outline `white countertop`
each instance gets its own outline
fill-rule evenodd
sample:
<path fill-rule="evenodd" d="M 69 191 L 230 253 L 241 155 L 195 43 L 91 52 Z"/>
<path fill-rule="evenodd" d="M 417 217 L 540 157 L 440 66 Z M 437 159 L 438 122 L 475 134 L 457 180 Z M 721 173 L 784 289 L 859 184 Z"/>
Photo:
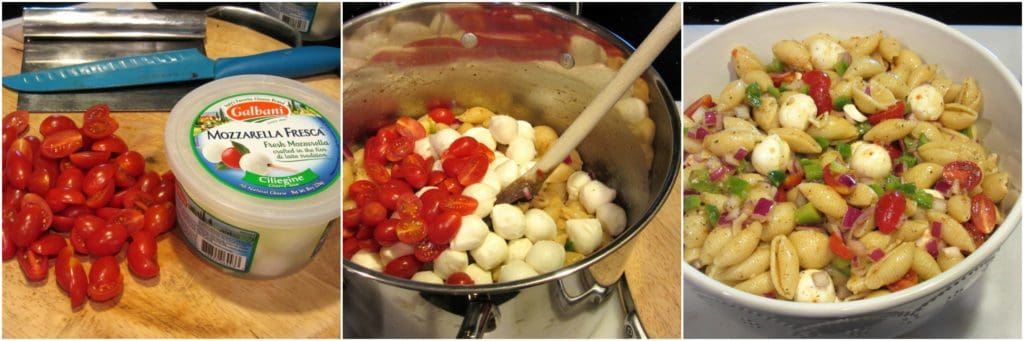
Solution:
<path fill-rule="evenodd" d="M 994 259 L 989 268 L 973 286 L 950 304 L 947 309 L 920 328 L 903 337 L 912 338 L 1021 338 L 1021 232 L 1019 227 L 1007 240 Z M 692 292 L 693 288 L 687 284 L 684 288 L 683 313 L 683 338 L 754 338 L 761 337 L 730 316 L 717 315 L 704 308 L 705 304 Z M 985 46 L 1020 80 L 1021 76 L 1021 26 L 952 26 L 953 27 Z M 683 50 L 692 43 L 721 25 L 683 25 Z"/>

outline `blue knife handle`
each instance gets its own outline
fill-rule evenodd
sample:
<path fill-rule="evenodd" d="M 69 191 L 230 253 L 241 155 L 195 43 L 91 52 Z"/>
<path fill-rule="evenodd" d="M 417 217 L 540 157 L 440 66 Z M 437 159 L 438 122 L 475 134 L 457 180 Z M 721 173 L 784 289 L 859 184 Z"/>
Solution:
<path fill-rule="evenodd" d="M 217 59 L 215 64 L 214 77 L 218 79 L 231 76 L 247 74 L 264 74 L 292 78 L 307 76 L 327 72 L 340 67 L 340 61 L 341 57 L 339 48 L 320 46 L 312 46 L 286 49 L 248 56 Z"/>

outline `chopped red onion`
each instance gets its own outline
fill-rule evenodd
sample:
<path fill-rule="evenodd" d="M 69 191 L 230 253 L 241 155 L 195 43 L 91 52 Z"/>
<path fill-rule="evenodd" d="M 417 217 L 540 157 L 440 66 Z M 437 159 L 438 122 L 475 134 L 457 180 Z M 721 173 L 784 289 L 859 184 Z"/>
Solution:
<path fill-rule="evenodd" d="M 848 206 L 848 209 L 845 214 L 842 222 L 842 226 L 844 230 L 850 229 L 861 215 L 861 211 L 853 206 Z"/>
<path fill-rule="evenodd" d="M 907 150 L 905 143 L 904 143 L 903 139 L 897 139 L 895 143 L 898 150 L 902 152 Z"/>
<path fill-rule="evenodd" d="M 794 174 L 798 174 L 802 175 L 803 171 L 798 162 L 796 158 L 794 158 L 789 165 L 788 168 L 789 173 Z"/>
<path fill-rule="evenodd" d="M 896 164 L 894 168 L 894 174 L 900 177 L 905 170 L 905 166 L 903 162 L 901 162 L 895 161 Z"/>
<path fill-rule="evenodd" d="M 871 96 L 871 90 L 870 86 L 866 86 L 864 90 L 865 94 L 869 96 Z"/>
<path fill-rule="evenodd" d="M 727 164 L 723 164 L 722 166 L 716 169 L 712 172 L 710 176 L 710 180 L 714 181 L 718 181 L 724 176 L 734 171 L 735 167 Z"/>
<path fill-rule="evenodd" d="M 530 188 L 523 188 L 523 192 L 524 196 L 527 200 L 532 200 L 532 194 L 529 189 Z"/>
<path fill-rule="evenodd" d="M 849 187 L 853 187 L 857 185 L 856 181 L 851 175 L 847 174 L 843 174 L 838 177 L 839 182 L 845 186 Z"/>
<path fill-rule="evenodd" d="M 732 223 L 733 218 L 729 217 L 729 214 L 721 214 L 717 223 L 717 225 L 728 225 Z"/>
<path fill-rule="evenodd" d="M 941 179 L 936 182 L 935 187 L 934 189 L 939 192 L 943 194 L 943 196 L 947 197 L 949 196 L 952 185 L 948 182 L 943 179 Z"/>
<path fill-rule="evenodd" d="M 571 155 L 570 156 L 566 156 L 566 157 L 563 161 L 564 164 L 570 165 L 572 164 L 572 160 Z"/>
<path fill-rule="evenodd" d="M 698 127 L 697 129 L 689 132 L 688 137 L 690 137 L 699 140 L 703 140 L 709 132 L 703 127 Z"/>
<path fill-rule="evenodd" d="M 712 127 L 716 125 L 717 123 L 717 112 L 713 110 L 709 110 L 704 113 L 704 125 L 708 127 Z"/>
<path fill-rule="evenodd" d="M 689 189 L 685 190 L 684 191 L 684 195 L 699 195 L 699 192 Z"/>
<path fill-rule="evenodd" d="M 747 156 L 748 152 L 746 149 L 741 147 L 735 152 L 734 157 L 737 161 L 742 160 Z"/>
<path fill-rule="evenodd" d="M 843 52 L 840 56 L 841 60 L 849 65 L 851 62 L 852 64 L 852 56 L 847 52 Z"/>
<path fill-rule="evenodd" d="M 938 255 L 938 244 L 937 240 L 932 239 L 927 242 L 925 246 L 926 251 L 933 257 L 937 257 Z"/>
<path fill-rule="evenodd" d="M 871 252 L 869 256 L 872 260 L 876 262 L 883 258 L 885 256 L 885 252 L 882 250 L 878 248 L 877 248 Z"/>
<path fill-rule="evenodd" d="M 931 235 L 936 238 L 941 238 L 941 234 L 942 226 L 941 222 L 937 221 L 936 221 L 931 224 Z"/>
<path fill-rule="evenodd" d="M 760 198 L 755 207 L 753 213 L 754 217 L 766 217 L 775 203 L 771 200 L 764 198 Z"/>

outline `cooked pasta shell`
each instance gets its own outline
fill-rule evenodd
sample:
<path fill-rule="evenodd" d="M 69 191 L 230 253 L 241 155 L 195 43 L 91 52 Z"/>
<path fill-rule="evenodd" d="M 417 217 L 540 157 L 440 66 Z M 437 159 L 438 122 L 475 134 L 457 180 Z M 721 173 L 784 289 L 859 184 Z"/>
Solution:
<path fill-rule="evenodd" d="M 721 157 L 728 155 L 733 155 L 741 148 L 751 151 L 763 137 L 759 133 L 748 130 L 723 130 L 721 131 L 707 135 L 703 141 L 704 148 L 714 154 Z"/>
<path fill-rule="evenodd" d="M 814 137 L 820 137 L 832 141 L 845 141 L 854 139 L 858 137 L 859 133 L 856 127 L 841 115 L 835 114 L 828 114 L 821 118 L 821 127 L 816 127 L 813 125 L 809 126 L 806 133 Z"/>
<path fill-rule="evenodd" d="M 952 103 L 945 105 L 945 109 L 939 118 L 939 121 L 946 127 L 950 129 L 959 130 L 969 127 L 977 121 L 978 117 L 978 113 L 967 106 L 957 103 Z"/>
<path fill-rule="evenodd" d="M 781 235 L 775 237 L 772 241 L 771 245 L 770 266 L 769 270 L 773 285 L 776 289 L 778 296 L 790 300 L 794 298 L 799 281 L 800 262 L 794 246 L 786 236 Z"/>
<path fill-rule="evenodd" d="M 794 229 L 796 224 L 795 219 L 796 205 L 791 202 L 778 202 L 771 209 L 768 216 L 767 225 L 762 232 L 761 240 L 766 242 L 771 240 L 780 235 L 787 235 Z"/>
<path fill-rule="evenodd" d="M 770 133 L 776 134 L 785 141 L 794 152 L 808 154 L 814 154 L 821 153 L 822 149 L 820 145 L 815 141 L 813 137 L 805 132 L 799 129 L 783 127 L 770 130 Z"/>
<path fill-rule="evenodd" d="M 919 247 L 914 247 L 914 259 L 911 268 L 922 280 L 927 280 L 940 274 L 942 270 L 934 258 L 925 250 Z"/>
<path fill-rule="evenodd" d="M 765 91 L 774 85 L 771 78 L 765 71 L 761 70 L 752 70 L 745 73 L 741 78 L 745 84 L 752 84 L 756 83 L 762 91 Z"/>
<path fill-rule="evenodd" d="M 1008 173 L 1000 171 L 984 176 L 981 183 L 982 193 L 986 196 L 990 198 L 993 202 L 998 203 L 1004 199 L 1008 192 Z"/>
<path fill-rule="evenodd" d="M 858 183 L 855 187 L 853 192 L 847 198 L 848 203 L 853 206 L 863 208 L 868 207 L 878 200 L 878 195 L 868 186 L 862 183 Z"/>
<path fill-rule="evenodd" d="M 868 79 L 878 74 L 886 71 L 886 65 L 882 62 L 873 58 L 869 55 L 859 55 L 853 57 L 851 63 L 846 71 L 843 75 L 843 77 L 848 79 L 857 78 L 861 78 Z"/>
<path fill-rule="evenodd" d="M 881 122 L 873 126 L 863 137 L 865 141 L 881 141 L 887 143 L 900 139 L 908 135 L 913 129 L 917 121 L 911 121 L 903 119 L 890 119 Z"/>
<path fill-rule="evenodd" d="M 914 249 L 917 247 L 912 243 L 903 243 L 889 252 L 880 260 L 869 267 L 864 278 L 864 283 L 867 288 L 872 289 L 877 289 L 885 285 L 890 284 L 898 280 L 902 277 L 909 271 L 914 259 Z"/>
<path fill-rule="evenodd" d="M 912 89 L 920 85 L 931 81 L 935 77 L 938 67 L 934 64 L 922 64 L 913 69 L 909 75 L 906 82 L 908 87 Z"/>
<path fill-rule="evenodd" d="M 895 239 L 903 241 L 914 241 L 918 239 L 928 231 L 930 231 L 930 225 L 927 221 L 915 219 L 909 219 L 899 225 L 895 234 Z"/>
<path fill-rule="evenodd" d="M 753 116 L 754 120 L 761 129 L 767 131 L 780 126 L 778 115 L 779 104 L 776 98 L 768 94 L 761 95 L 761 105 L 753 110 Z"/>
<path fill-rule="evenodd" d="M 956 102 L 965 106 L 977 112 L 982 112 L 982 92 L 976 81 L 973 77 L 966 77 L 963 82 L 961 90 L 957 97 Z"/>
<path fill-rule="evenodd" d="M 726 244 L 730 241 L 733 236 L 733 230 L 730 228 L 713 228 L 706 238 L 702 247 L 700 259 L 701 264 L 711 264 L 714 259 L 724 248 Z"/>
<path fill-rule="evenodd" d="M 885 73 L 880 73 L 871 78 L 871 82 L 879 84 L 889 90 L 894 97 L 895 98 L 906 98 L 910 90 L 905 81 L 900 78 L 898 74 L 891 72 L 883 72 Z"/>
<path fill-rule="evenodd" d="M 765 69 L 764 64 L 760 61 L 756 55 L 745 46 L 740 46 L 733 49 L 731 54 L 736 74 L 741 78 L 751 71 L 764 71 Z"/>
<path fill-rule="evenodd" d="M 890 37 L 885 37 L 880 40 L 878 47 L 878 50 L 883 58 L 887 61 L 893 62 L 899 54 L 902 49 L 900 42 L 894 38 Z"/>
<path fill-rule="evenodd" d="M 685 215 L 683 227 L 684 242 L 684 246 L 692 248 L 698 248 L 702 247 L 709 233 L 709 227 L 703 214 L 704 213 L 694 212 Z"/>
<path fill-rule="evenodd" d="M 965 251 L 972 252 L 976 250 L 976 246 L 968 231 L 959 223 L 949 216 L 937 211 L 929 210 L 926 215 L 930 222 L 940 222 L 941 226 L 941 239 L 950 245 Z"/>
<path fill-rule="evenodd" d="M 724 250 L 715 257 L 713 264 L 717 266 L 726 267 L 737 264 L 748 258 L 756 249 L 760 241 L 760 237 L 762 233 L 762 226 L 760 222 L 753 222 L 742 229 L 739 233 L 735 233 L 728 243 L 724 246 Z"/>
<path fill-rule="evenodd" d="M 735 281 L 745 281 L 757 275 L 768 271 L 770 262 L 770 247 L 765 245 L 759 247 L 748 257 L 741 262 L 724 270 L 721 274 L 720 277 L 726 280 Z"/>
<path fill-rule="evenodd" d="M 844 216 L 848 208 L 845 200 L 829 186 L 817 183 L 803 183 L 797 186 L 800 191 L 817 210 L 832 218 L 839 219 Z"/>
<path fill-rule="evenodd" d="M 820 232 L 808 230 L 801 230 L 791 233 L 788 237 L 793 244 L 799 258 L 802 269 L 822 269 L 831 262 L 833 255 L 829 247 L 829 237 Z"/>
<path fill-rule="evenodd" d="M 948 215 L 959 223 L 963 223 L 969 220 L 971 216 L 971 198 L 963 194 L 958 194 L 951 197 L 947 200 L 947 211 Z"/>
<path fill-rule="evenodd" d="M 773 54 L 783 63 L 800 71 L 809 71 L 813 69 L 810 53 L 804 45 L 794 40 L 783 40 L 774 44 L 772 48 Z"/>
<path fill-rule="evenodd" d="M 772 281 L 770 273 L 766 271 L 759 274 L 750 279 L 735 285 L 735 288 L 743 291 L 757 295 L 765 295 L 776 291 Z"/>
<path fill-rule="evenodd" d="M 943 166 L 939 164 L 928 162 L 924 162 L 918 164 L 906 171 L 902 174 L 903 182 L 915 183 L 916 188 L 931 188 L 938 180 L 942 176 Z"/>
<path fill-rule="evenodd" d="M 745 90 L 747 85 L 741 80 L 733 80 L 724 87 L 719 96 L 717 102 L 717 109 L 720 111 L 727 111 L 734 108 L 742 103 L 745 98 Z"/>
<path fill-rule="evenodd" d="M 855 56 L 862 55 L 868 55 L 873 53 L 877 49 L 882 38 L 884 34 L 880 31 L 876 33 L 865 37 L 857 42 L 850 51 L 850 54 Z"/>
<path fill-rule="evenodd" d="M 945 271 L 951 268 L 960 262 L 965 258 L 962 254 L 958 252 L 954 253 L 947 253 L 943 250 L 940 250 L 936 259 L 937 263 L 942 270 Z"/>

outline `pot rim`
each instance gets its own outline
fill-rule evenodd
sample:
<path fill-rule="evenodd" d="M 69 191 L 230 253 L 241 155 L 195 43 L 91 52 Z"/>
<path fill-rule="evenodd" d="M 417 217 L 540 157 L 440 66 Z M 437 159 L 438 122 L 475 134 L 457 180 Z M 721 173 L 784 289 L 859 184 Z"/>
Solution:
<path fill-rule="evenodd" d="M 614 238 L 609 245 L 573 264 L 548 273 L 515 281 L 471 286 L 456 286 L 426 283 L 396 277 L 366 268 L 347 259 L 343 259 L 344 275 L 349 274 L 362 278 L 378 281 L 390 285 L 407 289 L 438 294 L 461 295 L 481 295 L 511 292 L 557 280 L 589 267 L 616 251 L 634 238 L 650 222 L 666 201 L 676 183 L 681 165 L 681 120 L 676 105 L 661 76 L 654 68 L 650 66 L 644 74 L 644 78 L 650 79 L 663 98 L 672 128 L 672 136 L 673 146 L 670 157 L 670 166 L 666 174 L 667 180 L 653 197 L 654 204 L 647 208 L 638 221 Z M 512 2 L 497 5 L 525 7 L 570 21 L 596 34 L 627 54 L 631 54 L 635 48 L 619 36 L 602 26 L 581 17 L 577 17 L 553 7 L 539 4 Z M 371 11 L 360 16 L 343 25 L 342 37 L 346 30 L 352 29 L 378 16 L 408 9 L 439 5 L 439 3 L 399 3 Z"/>

